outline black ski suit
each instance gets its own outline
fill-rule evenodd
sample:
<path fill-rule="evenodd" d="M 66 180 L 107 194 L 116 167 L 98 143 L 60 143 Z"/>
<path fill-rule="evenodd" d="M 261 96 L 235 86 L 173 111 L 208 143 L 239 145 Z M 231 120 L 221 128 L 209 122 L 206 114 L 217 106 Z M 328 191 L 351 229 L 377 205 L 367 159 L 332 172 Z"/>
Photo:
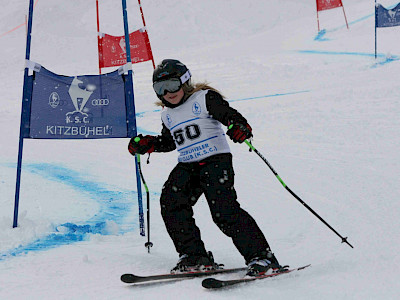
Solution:
<path fill-rule="evenodd" d="M 256 257 L 264 258 L 270 250 L 266 239 L 253 218 L 244 210 L 240 206 L 234 186 L 234 173 L 231 153 L 223 153 L 211 156 L 197 162 L 179 162 L 170 174 L 162 189 L 162 193 L 160 199 L 162 216 L 169 234 L 172 239 L 176 249 L 180 256 L 184 254 L 206 256 L 206 251 L 198 228 L 193 217 L 193 207 L 203 192 L 207 200 L 213 220 L 223 233 L 232 238 L 233 243 L 247 262 Z M 209 114 L 216 120 L 227 126 L 231 122 L 246 124 L 246 119 L 234 109 L 216 92 L 209 90 L 206 95 L 206 104 Z M 167 152 L 177 149 L 174 140 L 168 128 L 163 124 L 162 134 L 156 138 L 155 152 Z"/>

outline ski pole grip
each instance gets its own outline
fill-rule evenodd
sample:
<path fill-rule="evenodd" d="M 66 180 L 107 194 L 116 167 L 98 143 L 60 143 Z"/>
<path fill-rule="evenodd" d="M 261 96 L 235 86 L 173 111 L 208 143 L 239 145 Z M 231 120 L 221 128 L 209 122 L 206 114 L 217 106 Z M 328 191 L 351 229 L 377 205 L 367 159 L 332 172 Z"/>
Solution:
<path fill-rule="evenodd" d="M 142 139 L 138 136 L 137 135 L 134 139 L 135 144 L 136 143 L 140 143 L 138 142 Z M 136 157 L 139 164 L 140 164 L 140 154 L 136 154 Z"/>
<path fill-rule="evenodd" d="M 252 144 L 247 140 L 245 140 L 245 142 L 249 147 L 250 149 L 255 151 L 256 150 Z"/>

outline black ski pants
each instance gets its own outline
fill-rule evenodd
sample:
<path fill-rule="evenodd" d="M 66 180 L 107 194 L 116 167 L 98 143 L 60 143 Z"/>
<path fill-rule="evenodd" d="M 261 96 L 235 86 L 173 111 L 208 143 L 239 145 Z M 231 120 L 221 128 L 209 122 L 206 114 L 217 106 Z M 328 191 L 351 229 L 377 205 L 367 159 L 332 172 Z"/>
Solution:
<path fill-rule="evenodd" d="M 199 162 L 189 163 L 178 163 L 172 171 L 163 187 L 160 201 L 162 216 L 169 234 L 172 239 L 178 254 L 199 255 L 206 255 L 205 247 L 201 237 L 199 228 L 196 226 L 192 208 L 203 193 L 206 198 L 214 221 L 224 234 L 232 238 L 233 243 L 248 263 L 253 257 L 265 257 L 269 251 L 269 246 L 263 234 L 252 217 L 240 207 L 234 187 L 234 172 L 232 164 L 232 155 L 228 153 L 214 155 Z"/>

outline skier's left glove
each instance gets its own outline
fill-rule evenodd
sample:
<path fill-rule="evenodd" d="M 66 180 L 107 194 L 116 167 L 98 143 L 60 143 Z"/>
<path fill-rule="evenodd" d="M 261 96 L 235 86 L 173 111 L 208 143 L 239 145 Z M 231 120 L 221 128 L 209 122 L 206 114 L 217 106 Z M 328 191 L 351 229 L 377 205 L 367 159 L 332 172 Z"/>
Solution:
<path fill-rule="evenodd" d="M 251 138 L 253 136 L 252 134 L 252 130 L 251 126 L 247 123 L 246 124 L 236 123 L 231 123 L 233 124 L 229 124 L 227 134 L 232 140 L 233 142 L 238 143 L 242 143 L 247 139 Z"/>
<path fill-rule="evenodd" d="M 137 136 L 132 138 L 129 143 L 128 148 L 129 151 L 132 155 L 139 154 L 151 153 L 155 151 L 154 144 L 157 138 L 154 136 L 146 135 L 146 137 L 140 134 Z"/>

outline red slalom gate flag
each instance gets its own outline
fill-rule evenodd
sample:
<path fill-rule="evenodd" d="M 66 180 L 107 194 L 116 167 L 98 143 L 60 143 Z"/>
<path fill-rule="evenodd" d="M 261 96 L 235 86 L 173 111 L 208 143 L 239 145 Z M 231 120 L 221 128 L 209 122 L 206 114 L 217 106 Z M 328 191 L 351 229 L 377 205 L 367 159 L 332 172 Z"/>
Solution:
<path fill-rule="evenodd" d="M 342 7 L 343 5 L 341 0 L 317 0 L 317 11 L 321 11 L 330 9 L 338 7 Z"/>
<path fill-rule="evenodd" d="M 125 36 L 114 36 L 100 33 L 98 38 L 99 48 L 99 64 L 100 68 L 119 66 L 126 64 L 127 60 L 126 55 Z M 150 48 L 150 44 L 147 33 L 144 27 L 140 29 L 129 34 L 131 57 L 132 63 L 137 63 L 152 60 L 152 54 Z"/>
<path fill-rule="evenodd" d="M 349 28 L 346 16 L 343 5 L 341 0 L 316 0 L 317 8 L 317 17 L 318 27 L 318 31 L 320 31 L 319 16 L 318 12 L 321 11 L 339 7 L 342 7 L 345 20 L 347 28 Z"/>

